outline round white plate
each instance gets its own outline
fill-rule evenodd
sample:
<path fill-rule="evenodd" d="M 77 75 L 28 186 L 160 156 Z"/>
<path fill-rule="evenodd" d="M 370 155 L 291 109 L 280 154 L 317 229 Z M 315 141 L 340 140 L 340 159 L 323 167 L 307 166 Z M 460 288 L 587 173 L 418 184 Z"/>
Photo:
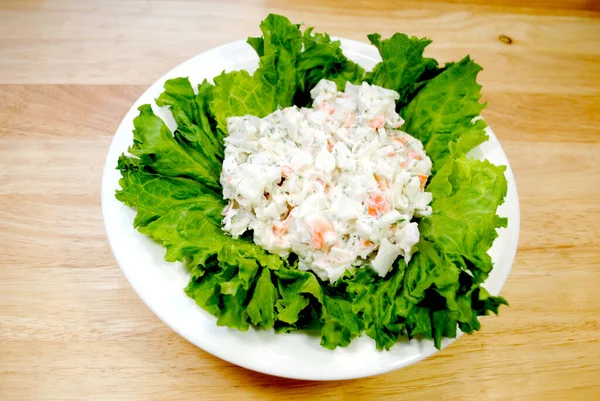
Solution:
<path fill-rule="evenodd" d="M 364 335 L 352 342 L 350 346 L 331 351 L 319 346 L 319 338 L 300 333 L 276 334 L 272 331 L 251 330 L 244 332 L 216 326 L 216 319 L 200 308 L 183 291 L 190 277 L 181 264 L 164 262 L 164 249 L 133 228 L 134 210 L 117 201 L 114 196 L 121 175 L 115 168 L 118 158 L 132 143 L 133 118 L 138 114 L 138 105 L 150 103 L 157 115 L 163 118 L 173 131 L 175 124 L 169 112 L 156 106 L 153 101 L 163 90 L 163 83 L 170 78 L 188 76 L 193 86 L 222 72 L 243 69 L 253 72 L 257 68 L 258 59 L 253 49 L 242 40 L 207 51 L 179 65 L 153 84 L 133 105 L 116 131 L 105 162 L 102 185 L 102 210 L 108 239 L 121 270 L 137 294 L 155 314 L 171 328 L 196 346 L 224 360 L 249 369 L 282 377 L 313 380 L 329 380 L 350 379 L 385 373 L 411 364 L 438 352 L 431 341 L 418 340 L 399 342 L 389 351 L 377 351 L 373 340 Z M 472 152 L 474 157 L 487 159 L 496 164 L 507 166 L 508 192 L 505 203 L 498 212 L 509 219 L 508 229 L 502 229 L 490 252 L 496 266 L 485 284 L 491 294 L 498 294 L 508 275 L 516 253 L 519 230 L 519 206 L 515 181 L 506 156 L 493 132 L 489 129 L 490 140 Z M 364 43 L 341 39 L 345 55 L 367 69 L 371 69 L 380 59 L 377 49 Z M 445 339 L 443 347 L 454 341 Z"/>

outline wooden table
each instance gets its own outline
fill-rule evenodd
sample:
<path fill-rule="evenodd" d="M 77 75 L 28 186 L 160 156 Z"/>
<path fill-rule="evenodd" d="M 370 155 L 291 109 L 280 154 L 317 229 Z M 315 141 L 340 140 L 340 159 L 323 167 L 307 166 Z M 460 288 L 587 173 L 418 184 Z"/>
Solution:
<path fill-rule="evenodd" d="M 353 399 L 418 400 L 599 400 L 600 396 L 600 16 L 600 2 L 592 0 L 498 0 L 431 2 L 313 0 L 215 1 L 48 1 L 0 1 L 0 400 L 230 400 Z M 102 166 L 112 135 L 125 112 L 146 87 L 173 66 L 209 48 L 258 33 L 258 22 L 271 10 L 335 35 L 363 40 L 366 33 L 379 32 L 385 36 L 402 31 L 435 39 L 429 54 L 446 62 L 469 53 L 485 68 L 480 77 L 489 106 L 484 115 L 498 136 L 515 171 L 521 203 L 521 238 L 516 261 L 503 293 L 512 306 L 501 311 L 501 317 L 485 319 L 482 331 L 460 341 L 428 360 L 386 375 L 347 382 L 301 382 L 270 377 L 230 365 L 190 345 L 156 318 L 134 294 L 113 259 L 103 230 L 99 195 Z"/>

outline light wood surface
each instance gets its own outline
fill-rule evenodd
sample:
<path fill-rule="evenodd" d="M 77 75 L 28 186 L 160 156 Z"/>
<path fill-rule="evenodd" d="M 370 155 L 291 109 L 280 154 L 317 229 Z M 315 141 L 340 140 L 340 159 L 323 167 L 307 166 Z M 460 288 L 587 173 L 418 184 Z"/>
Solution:
<path fill-rule="evenodd" d="M 600 20 L 599 1 L 487 0 L 431 2 L 313 0 L 215 1 L 50 1 L 0 1 L 0 400 L 298 400 L 302 399 L 351 400 L 599 400 L 600 396 Z M 470 53 L 485 69 L 480 76 L 488 106 L 484 116 L 496 132 L 514 169 L 521 202 L 521 236 L 516 261 L 502 294 L 512 303 L 498 318 L 485 318 L 482 331 L 471 337 L 467 336 L 437 355 L 405 369 L 376 377 L 346 382 L 303 382 L 274 378 L 235 367 L 204 352 L 182 339 L 154 316 L 137 297 L 119 271 L 106 240 L 100 210 L 100 184 L 102 165 L 113 133 L 128 108 L 149 84 L 175 65 L 209 48 L 258 33 L 258 22 L 270 11 L 282 13 L 333 35 L 365 40 L 365 33 L 402 31 L 435 39 L 428 54 L 447 61 Z M 510 45 L 499 40 L 500 34 L 513 39 Z"/>

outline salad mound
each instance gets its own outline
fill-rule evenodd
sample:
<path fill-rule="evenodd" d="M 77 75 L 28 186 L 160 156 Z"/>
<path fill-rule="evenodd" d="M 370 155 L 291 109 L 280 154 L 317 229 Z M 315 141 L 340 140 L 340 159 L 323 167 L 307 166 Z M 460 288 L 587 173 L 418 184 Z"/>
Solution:
<path fill-rule="evenodd" d="M 395 110 L 398 92 L 363 82 L 360 86 L 347 83 L 344 92 L 338 92 L 335 82 L 323 79 L 311 90 L 312 108 L 289 107 L 272 113 L 262 119 L 251 115 L 228 118 L 228 136 L 225 140 L 225 156 L 221 178 L 223 197 L 230 201 L 223 212 L 223 228 L 235 238 L 252 229 L 254 243 L 271 252 L 286 258 L 292 252 L 297 255 L 299 270 L 312 270 L 320 279 L 334 283 L 346 272 L 368 265 L 384 278 L 399 255 L 408 261 L 419 238 L 418 224 L 411 219 L 431 215 L 431 193 L 423 191 L 433 164 L 425 154 L 422 143 L 399 129 L 404 122 Z"/>
<path fill-rule="evenodd" d="M 307 329 L 320 332 L 322 346 L 331 349 L 348 344 L 363 333 L 374 339 L 378 349 L 388 349 L 400 340 L 419 336 L 433 340 L 439 349 L 443 337 L 455 337 L 458 329 L 470 334 L 481 327 L 477 316 L 498 313 L 499 306 L 507 303 L 503 298 L 490 295 L 482 285 L 494 266 L 487 252 L 507 220 L 495 215 L 506 194 L 505 167 L 466 157 L 469 151 L 487 140 L 484 121 L 477 118 L 484 107 L 476 77 L 481 67 L 468 58 L 441 66 L 433 59 L 422 56 L 430 41 L 398 33 L 383 41 L 378 33 L 367 36 L 383 58 L 369 73 L 343 55 L 339 42 L 309 28 L 303 32 L 285 17 L 271 14 L 260 25 L 263 36 L 247 40 L 259 56 L 259 67 L 252 75 L 245 71 L 223 72 L 210 83 L 206 79 L 194 89 L 187 77 L 165 81 L 164 91 L 156 100 L 156 106 L 169 108 L 178 127 L 173 133 L 153 111 L 151 105 L 142 105 L 134 122 L 134 144 L 119 158 L 118 167 L 122 175 L 116 198 L 137 211 L 133 226 L 166 248 L 165 260 L 184 262 L 191 275 L 185 291 L 200 307 L 218 318 L 216 324 L 244 331 L 252 326 L 284 332 Z M 271 253 L 254 243 L 248 230 L 235 238 L 222 230 L 223 212 L 227 207 L 221 178 L 229 132 L 227 123 L 248 115 L 260 119 L 287 107 L 308 107 L 311 102 L 311 91 L 323 80 L 331 81 L 340 92 L 349 85 L 369 84 L 396 92 L 395 109 L 404 120 L 398 128 L 419 140 L 431 162 L 431 174 L 421 193 L 431 193 L 431 210 L 411 217 L 410 223 L 418 223 L 420 234 L 411 258 L 398 256 L 388 271 L 363 268 L 346 270 L 333 283 L 301 267 L 301 259 L 295 254 Z"/>

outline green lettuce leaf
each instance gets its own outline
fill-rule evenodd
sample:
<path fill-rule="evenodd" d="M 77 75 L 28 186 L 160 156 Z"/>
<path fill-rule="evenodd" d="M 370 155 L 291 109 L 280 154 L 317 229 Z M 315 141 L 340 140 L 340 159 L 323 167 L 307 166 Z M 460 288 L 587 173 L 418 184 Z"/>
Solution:
<path fill-rule="evenodd" d="M 258 72 L 277 88 L 276 103 L 278 107 L 287 107 L 292 105 L 303 106 L 310 104 L 310 91 L 321 79 L 326 78 L 335 82 L 340 90 L 344 89 L 346 82 L 360 83 L 364 75 L 364 68 L 346 58 L 341 49 L 339 41 L 332 41 L 328 34 L 313 33 L 313 28 L 308 28 L 302 33 L 297 25 L 291 24 L 287 18 L 270 14 L 261 24 L 262 38 L 249 38 L 247 42 L 252 46 L 260 57 L 259 68 Z"/>
<path fill-rule="evenodd" d="M 301 33 L 299 26 L 291 23 L 286 17 L 271 14 L 260 24 L 263 37 L 251 37 L 247 41 L 255 50 L 259 57 L 259 68 L 251 75 L 244 71 L 225 72 L 215 78 L 215 87 L 210 107 L 216 119 L 219 131 L 226 132 L 228 117 L 235 116 L 251 115 L 263 117 L 279 108 L 284 108 L 292 105 L 305 106 L 310 103 L 310 91 L 321 79 L 326 78 L 336 82 L 339 89 L 344 89 L 346 82 L 360 83 L 364 75 L 364 70 L 357 64 L 346 58 L 341 50 L 339 41 L 332 41 L 327 34 L 312 33 L 312 27 Z"/>
<path fill-rule="evenodd" d="M 476 76 L 482 68 L 468 57 L 459 62 L 451 65 L 425 85 L 408 105 L 401 110 L 400 114 L 406 120 L 402 129 L 419 139 L 424 145 L 427 154 L 432 160 L 435 169 L 440 168 L 450 158 L 460 156 L 488 139 L 487 135 L 484 130 L 487 124 L 482 120 L 473 121 L 479 116 L 485 105 L 479 102 L 481 98 L 480 91 L 481 87 L 476 81 Z"/>
<path fill-rule="evenodd" d="M 197 304 L 218 318 L 217 324 L 223 326 L 234 328 L 244 331 L 249 328 L 249 322 L 263 328 L 272 328 L 274 323 L 274 306 L 278 294 L 271 280 L 270 270 L 277 270 L 285 264 L 279 257 L 269 254 L 251 242 L 238 241 L 228 237 L 227 243 L 223 245 L 218 253 L 210 257 L 218 262 L 210 266 L 205 266 L 203 274 L 192 276 L 188 285 L 185 290 L 187 295 L 194 299 Z"/>
<path fill-rule="evenodd" d="M 346 290 L 352 299 L 352 312 L 358 316 L 366 334 L 375 340 L 377 349 L 388 349 L 396 343 L 404 334 L 404 327 L 395 305 L 396 300 L 401 296 L 402 284 L 404 278 L 405 266 L 404 260 L 400 260 L 394 267 L 390 275 L 382 281 L 371 269 L 365 268 L 358 271 L 355 277 L 348 282 Z"/>
<path fill-rule="evenodd" d="M 187 177 L 195 180 L 213 189 L 220 189 L 219 176 L 215 174 L 208 162 L 202 160 L 202 155 L 189 146 L 183 146 L 176 139 L 163 121 L 154 114 L 150 105 L 143 105 L 139 107 L 140 113 L 134 120 L 134 144 L 129 148 L 129 152 L 140 159 L 140 165 L 146 169 L 161 175 L 171 177 Z"/>
<path fill-rule="evenodd" d="M 116 198 L 138 211 L 133 223 L 141 233 L 145 234 L 166 248 L 165 260 L 173 262 L 190 260 L 193 266 L 203 263 L 211 256 L 219 253 L 224 246 L 234 241 L 221 230 L 221 212 L 226 204 L 220 196 L 209 190 L 202 183 L 186 178 L 161 176 L 143 171 L 122 161 L 122 177 L 120 181 L 121 189 L 116 192 Z M 251 241 L 239 241 L 240 245 L 243 245 Z"/>
<path fill-rule="evenodd" d="M 276 106 L 283 108 L 293 105 L 293 99 L 299 84 L 298 75 L 296 71 L 296 60 L 301 51 L 302 47 L 301 33 L 298 25 L 294 25 L 285 17 L 279 15 L 271 14 L 261 22 L 260 27 L 263 34 L 262 43 L 263 54 L 260 56 L 259 67 L 257 74 L 261 75 L 275 87 L 278 89 L 275 92 L 275 100 Z"/>
<path fill-rule="evenodd" d="M 304 50 L 298 57 L 298 62 L 297 66 L 300 79 L 300 89 L 296 95 L 294 103 L 299 106 L 305 106 L 310 104 L 310 91 L 321 79 L 327 79 L 335 82 L 339 90 L 344 90 L 345 86 L 347 82 L 358 84 L 362 81 L 365 73 L 362 67 L 346 58 L 341 49 L 341 43 L 338 41 L 332 41 L 328 34 L 313 33 L 313 28 L 308 28 L 304 33 L 302 39 L 304 46 Z"/>
<path fill-rule="evenodd" d="M 227 132 L 227 125 L 226 118 L 233 116 L 243 116 L 248 114 L 260 117 L 264 117 L 272 112 L 276 109 L 275 92 L 275 86 L 266 79 L 262 74 L 258 72 L 251 76 L 247 71 L 241 70 L 222 74 L 214 78 L 215 85 L 214 96 L 210 106 L 213 113 L 217 121 L 217 128 L 223 132 Z"/>
<path fill-rule="evenodd" d="M 437 60 L 423 57 L 424 50 L 432 41 L 424 38 L 409 37 L 405 34 L 397 33 L 388 39 L 382 40 L 379 34 L 368 34 L 368 39 L 378 50 L 383 59 L 366 76 L 366 81 L 372 84 L 391 89 L 399 93 L 400 97 L 398 103 L 400 107 L 407 103 L 411 96 L 420 86 L 419 81 L 426 78 L 428 73 L 437 69 Z"/>
<path fill-rule="evenodd" d="M 407 333 L 409 337 L 420 336 L 433 339 L 439 349 L 443 337 L 455 337 L 457 325 L 468 334 L 480 327 L 478 316 L 487 314 L 491 311 L 497 314 L 499 305 L 508 303 L 503 298 L 490 296 L 481 286 L 492 268 L 492 261 L 487 252 L 498 235 L 497 228 L 506 226 L 507 220 L 496 216 L 497 205 L 502 204 L 507 190 L 507 183 L 504 175 L 505 167 L 462 156 L 445 164 L 436 174 L 427 188 L 433 195 L 432 216 L 420 219 L 421 239 L 418 252 L 408 266 L 404 283 L 403 297 L 407 299 L 409 304 L 416 305 L 421 309 L 410 308 L 407 318 Z M 397 300 L 401 310 L 407 303 Z M 430 312 L 428 317 L 422 308 Z"/>
<path fill-rule="evenodd" d="M 122 167 L 121 171 L 122 177 L 119 182 L 122 189 L 116 192 L 116 198 L 127 205 L 138 210 L 134 222 L 134 227 L 144 226 L 174 209 L 184 209 L 196 205 L 205 203 L 207 199 L 212 200 L 218 209 L 222 210 L 224 202 L 203 184 L 189 178 L 173 177 L 167 177 L 143 172 L 130 164 L 132 159 L 122 156 Z M 220 226 L 220 214 L 213 215 L 209 213 L 213 223 Z"/>
<path fill-rule="evenodd" d="M 177 124 L 176 137 L 180 134 L 182 138 L 194 147 L 202 156 L 201 161 L 207 161 L 216 176 L 220 174 L 223 156 L 223 139 L 221 135 L 215 135 L 214 128 L 216 123 L 211 115 L 208 105 L 212 99 L 214 86 L 205 80 L 198 87 L 198 93 L 195 94 L 188 78 L 176 78 L 165 81 L 164 91 L 155 101 L 158 106 L 169 108 Z"/>
<path fill-rule="evenodd" d="M 422 219 L 419 226 L 422 237 L 428 241 L 435 244 L 449 256 L 457 266 L 472 273 L 477 283 L 482 282 L 492 269 L 492 261 L 487 252 L 498 235 L 496 228 L 505 227 L 508 221 L 495 215 L 497 207 L 504 202 L 507 191 L 507 182 L 504 174 L 505 166 L 496 166 L 487 161 L 473 160 L 463 156 L 446 164 L 435 174 L 427 188 L 433 194 L 432 215 Z"/>
<path fill-rule="evenodd" d="M 330 349 L 334 349 L 339 346 L 344 347 L 350 344 L 352 340 L 360 335 L 362 330 L 362 324 L 353 311 L 351 301 L 343 297 L 325 295 L 323 299 L 322 321 L 323 325 L 321 329 L 321 345 L 326 348 Z"/>
<path fill-rule="evenodd" d="M 220 282 L 218 277 L 211 269 L 206 266 L 202 266 L 202 269 L 197 269 L 195 274 L 191 274 L 191 278 L 189 283 L 185 289 L 185 293 L 196 302 L 196 304 L 212 315 L 216 317 L 220 316 L 222 307 L 221 304 L 222 303 L 220 293 Z M 213 265 L 217 265 L 218 264 L 213 261 Z"/>
<path fill-rule="evenodd" d="M 321 286 L 314 274 L 294 269 L 287 268 L 278 270 L 274 273 L 277 277 L 277 285 L 281 298 L 276 302 L 277 318 L 280 323 L 280 331 L 285 327 L 287 331 L 293 331 L 303 327 L 297 325 L 301 313 L 309 306 L 311 299 L 316 300 L 317 307 L 323 305 L 323 296 Z"/>
<path fill-rule="evenodd" d="M 155 241 L 163 245 L 166 249 L 165 259 L 170 262 L 183 261 L 187 258 L 192 258 L 192 265 L 204 263 L 207 258 L 219 252 L 222 247 L 229 241 L 230 237 L 225 236 L 222 231 L 220 225 L 215 225 L 210 217 L 210 209 L 222 210 L 222 203 L 215 200 L 205 199 L 203 203 L 188 207 L 175 208 L 148 224 L 137 228 L 140 232 L 147 235 Z"/>
<path fill-rule="evenodd" d="M 298 26 L 291 24 L 286 17 L 270 14 L 261 24 L 262 38 L 251 38 L 247 41 L 257 52 L 260 58 L 258 69 L 251 75 L 244 71 L 225 72 L 214 78 L 215 88 L 210 106 L 217 120 L 217 126 L 220 131 L 226 132 L 227 127 L 226 118 L 233 116 L 241 116 L 249 114 L 254 116 L 263 117 L 280 107 L 286 107 L 291 106 L 298 86 L 298 76 L 296 70 L 296 58 L 302 47 L 301 34 Z"/>
<path fill-rule="evenodd" d="M 253 325 L 264 327 L 262 328 L 269 329 L 274 328 L 275 318 L 275 312 L 274 308 L 278 293 L 272 281 L 272 275 L 270 269 L 263 267 L 247 307 L 248 316 Z"/>
<path fill-rule="evenodd" d="M 299 25 L 291 23 L 287 17 L 275 14 L 270 14 L 260 23 L 260 29 L 263 34 L 263 38 L 251 38 L 255 41 L 260 40 L 261 46 L 263 53 L 258 56 L 268 55 L 284 51 L 292 55 L 298 54 L 302 48 L 302 35 L 299 28 Z"/>
<path fill-rule="evenodd" d="M 255 51 L 259 57 L 263 57 L 264 55 L 264 38 L 262 37 L 248 37 L 247 41 L 246 41 Z"/>

